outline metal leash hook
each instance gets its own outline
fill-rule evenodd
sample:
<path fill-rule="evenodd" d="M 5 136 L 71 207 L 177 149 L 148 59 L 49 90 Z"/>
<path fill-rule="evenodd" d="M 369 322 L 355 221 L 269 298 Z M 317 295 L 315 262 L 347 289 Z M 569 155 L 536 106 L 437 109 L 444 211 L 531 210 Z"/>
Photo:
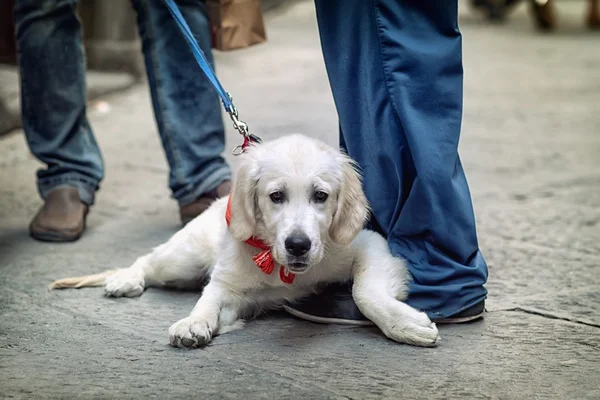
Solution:
<path fill-rule="evenodd" d="M 229 116 L 232 121 L 234 127 L 243 137 L 243 143 L 233 148 L 232 153 L 235 156 L 241 155 L 249 144 L 253 142 L 256 143 L 261 143 L 261 139 L 257 136 L 249 133 L 249 128 L 246 122 L 239 119 L 239 115 L 237 109 L 233 103 L 232 97 L 227 92 L 230 102 L 230 111 L 228 111 Z"/>
<path fill-rule="evenodd" d="M 242 135 L 244 139 L 243 143 L 232 150 L 233 155 L 240 155 L 252 143 L 261 143 L 261 139 L 258 137 L 249 133 L 248 125 L 243 121 L 239 120 L 238 112 L 233 103 L 231 95 L 225 91 L 201 49 L 193 33 L 189 27 L 174 0 L 164 0 L 166 5 L 181 31 L 191 49 L 193 55 L 199 66 L 215 89 L 220 98 L 225 109 L 229 115 L 233 123 L 234 128 Z"/>

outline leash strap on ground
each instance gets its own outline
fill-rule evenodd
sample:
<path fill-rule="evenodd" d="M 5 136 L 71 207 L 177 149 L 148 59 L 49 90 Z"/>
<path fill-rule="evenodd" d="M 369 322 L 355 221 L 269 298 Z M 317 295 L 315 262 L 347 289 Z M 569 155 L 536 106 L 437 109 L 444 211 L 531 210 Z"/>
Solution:
<path fill-rule="evenodd" d="M 191 30 L 182 15 L 174 0 L 165 0 L 166 5 L 188 43 L 199 66 L 215 89 L 221 100 L 226 111 L 229 115 L 233 123 L 234 128 L 244 137 L 243 144 L 234 148 L 233 155 L 240 155 L 246 147 L 252 142 L 259 143 L 261 142 L 260 138 L 254 135 L 249 133 L 248 125 L 243 121 L 238 118 L 238 112 L 233 103 L 232 98 L 229 93 L 225 91 L 197 42 Z"/>

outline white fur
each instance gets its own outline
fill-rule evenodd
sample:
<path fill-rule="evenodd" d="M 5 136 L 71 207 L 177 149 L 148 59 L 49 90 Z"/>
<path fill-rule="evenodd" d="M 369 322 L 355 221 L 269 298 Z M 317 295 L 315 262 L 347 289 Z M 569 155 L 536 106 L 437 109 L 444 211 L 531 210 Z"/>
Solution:
<path fill-rule="evenodd" d="M 136 260 L 131 267 L 109 273 L 104 285 L 107 296 L 140 296 L 145 288 L 207 277 L 211 278 L 189 316 L 173 324 L 169 330 L 170 344 L 177 347 L 199 347 L 208 343 L 214 336 L 243 326 L 242 319 L 313 293 L 318 283 L 346 281 L 353 278 L 353 296 L 361 312 L 379 327 L 389 339 L 420 346 L 435 346 L 439 339 L 437 328 L 427 316 L 402 302 L 407 293 L 407 274 L 403 260 L 392 256 L 383 237 L 376 233 L 362 229 L 368 214 L 367 204 L 359 176 L 349 158 L 319 141 L 299 135 L 292 135 L 251 147 L 243 154 L 231 197 L 232 215 L 229 230 L 225 220 L 227 198 L 218 199 L 210 208 L 179 231 L 169 241 Z M 271 246 L 277 264 L 274 272 L 268 276 L 253 263 L 252 256 L 260 251 L 243 242 L 251 236 L 256 236 Z M 293 232 L 302 232 L 311 239 L 312 247 L 299 265 L 285 249 L 285 239 Z M 279 265 L 296 264 L 296 278 L 292 284 L 284 284 L 279 277 Z M 285 191 L 285 202 L 274 204 L 269 195 L 274 191 Z M 325 192 L 330 196 L 322 204 L 313 199 L 315 189 Z"/>

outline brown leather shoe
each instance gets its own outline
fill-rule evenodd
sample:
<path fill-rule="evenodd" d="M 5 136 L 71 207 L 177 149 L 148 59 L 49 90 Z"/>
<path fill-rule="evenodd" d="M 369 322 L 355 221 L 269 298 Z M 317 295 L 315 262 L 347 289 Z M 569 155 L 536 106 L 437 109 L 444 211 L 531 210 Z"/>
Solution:
<path fill-rule="evenodd" d="M 193 202 L 184 206 L 180 207 L 180 215 L 183 226 L 185 225 L 202 213 L 207 210 L 216 199 L 229 195 L 232 185 L 230 181 L 224 181 L 214 190 L 201 196 Z"/>
<path fill-rule="evenodd" d="M 74 241 L 80 238 L 85 228 L 86 217 L 88 210 L 88 206 L 81 202 L 78 190 L 73 187 L 61 187 L 51 191 L 48 195 L 44 204 L 32 221 L 29 228 L 31 236 L 37 240 L 55 242 L 67 242 Z"/>
<path fill-rule="evenodd" d="M 598 0 L 588 0 L 588 6 L 587 23 L 589 28 L 593 30 L 600 30 L 600 4 Z"/>
<path fill-rule="evenodd" d="M 542 3 L 535 0 L 529 0 L 530 11 L 532 14 L 537 28 L 543 31 L 550 31 L 556 28 L 556 17 L 555 13 L 554 0 L 547 0 L 546 2 Z"/>

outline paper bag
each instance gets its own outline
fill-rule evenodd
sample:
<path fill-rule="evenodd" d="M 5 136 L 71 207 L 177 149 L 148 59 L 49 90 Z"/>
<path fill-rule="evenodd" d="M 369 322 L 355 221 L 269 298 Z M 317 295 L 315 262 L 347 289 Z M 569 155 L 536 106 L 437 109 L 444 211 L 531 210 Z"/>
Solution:
<path fill-rule="evenodd" d="M 246 47 L 266 41 L 266 35 L 260 0 L 206 0 L 206 4 L 211 26 L 212 34 L 212 47 L 219 50 L 225 51 L 237 49 Z"/>

